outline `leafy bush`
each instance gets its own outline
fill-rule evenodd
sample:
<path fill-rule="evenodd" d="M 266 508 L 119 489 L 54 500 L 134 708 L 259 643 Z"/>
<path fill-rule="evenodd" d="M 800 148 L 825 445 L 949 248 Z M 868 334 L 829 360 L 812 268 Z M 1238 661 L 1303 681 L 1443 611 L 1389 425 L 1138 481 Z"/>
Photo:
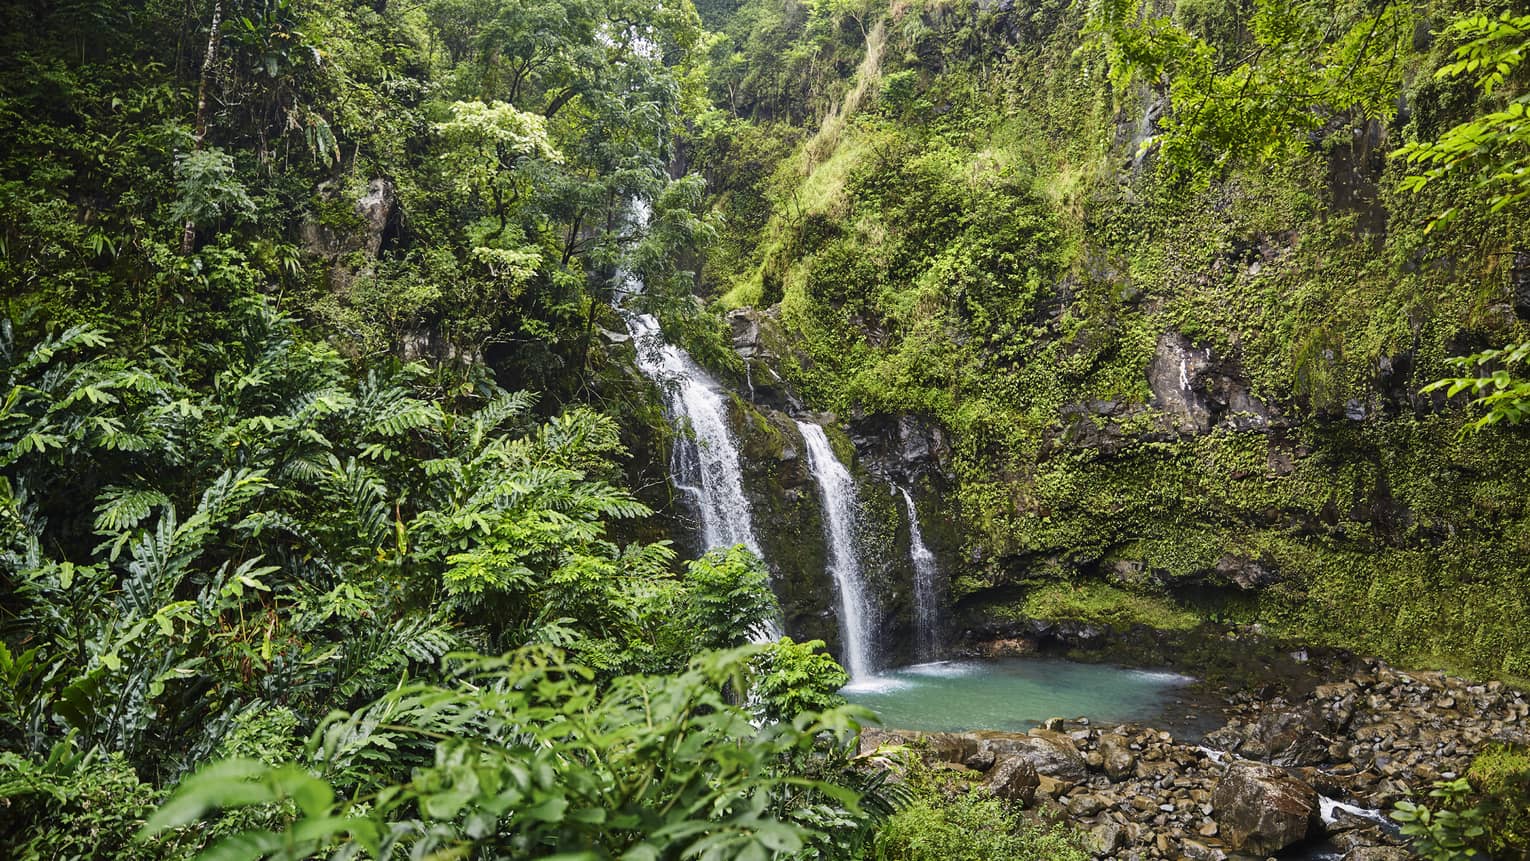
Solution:
<path fill-rule="evenodd" d="M 825 643 L 819 639 L 796 644 L 790 637 L 783 637 L 767 647 L 767 651 L 757 660 L 755 691 L 759 696 L 763 715 L 768 720 L 790 720 L 791 716 L 803 712 L 822 712 L 844 705 L 845 699 L 837 692 L 849 682 L 849 675 L 825 650 Z"/>
<path fill-rule="evenodd" d="M 1086 861 L 1089 857 L 1066 831 L 1025 821 L 1001 801 L 978 790 L 950 798 L 937 795 L 927 796 L 894 815 L 876 839 L 873 857 L 879 861 L 991 861 L 996 858 L 1011 861 Z"/>
<path fill-rule="evenodd" d="M 1514 745 L 1497 744 L 1487 746 L 1476 755 L 1466 776 L 1481 799 L 1487 815 L 1489 839 L 1484 847 L 1491 857 L 1505 861 L 1530 858 L 1530 750 Z"/>
<path fill-rule="evenodd" d="M 700 656 L 675 676 L 627 676 L 595 689 L 591 673 L 542 648 L 497 658 L 469 657 L 454 663 L 451 683 L 406 685 L 357 712 L 333 716 L 315 734 L 307 750 L 309 770 L 239 759 L 215 763 L 185 780 L 144 829 L 147 835 L 194 823 L 218 809 L 293 801 L 297 816 L 273 829 L 255 829 L 232 836 L 212 850 L 250 857 L 279 850 L 291 856 L 345 855 L 358 847 L 377 857 L 407 846 L 413 853 L 528 858 L 577 853 L 590 858 L 764 859 L 801 851 L 809 840 L 825 837 L 796 814 L 838 809 L 837 823 L 854 824 L 860 817 L 856 792 L 833 781 L 800 777 L 803 756 L 819 760 L 818 769 L 845 769 L 845 744 L 865 711 L 846 707 L 760 726 L 731 697 L 757 647 Z"/>
<path fill-rule="evenodd" d="M 1410 848 L 1421 857 L 1434 861 L 1456 861 L 1485 858 L 1485 854 L 1475 848 L 1486 835 L 1485 812 L 1480 806 L 1470 805 L 1471 786 L 1466 778 L 1437 782 L 1427 796 L 1438 800 L 1438 807 L 1431 807 L 1406 799 L 1398 801 L 1390 815 L 1401 824 L 1401 833 L 1410 840 Z"/>
<path fill-rule="evenodd" d="M 45 760 L 30 760 L 9 752 L 0 753 L 0 822 L 13 854 L 8 857 L 30 861 L 107 858 L 140 861 L 181 856 L 188 843 L 172 832 L 152 841 L 133 840 L 163 796 L 155 787 L 141 782 L 121 753 L 81 752 L 71 740 L 58 743 Z"/>

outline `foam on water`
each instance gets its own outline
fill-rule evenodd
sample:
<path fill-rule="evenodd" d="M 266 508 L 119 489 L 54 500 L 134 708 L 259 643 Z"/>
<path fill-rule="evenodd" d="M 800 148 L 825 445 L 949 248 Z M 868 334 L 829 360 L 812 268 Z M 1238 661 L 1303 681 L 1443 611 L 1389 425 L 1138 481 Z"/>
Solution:
<path fill-rule="evenodd" d="M 937 661 L 912 665 L 898 670 L 904 674 L 940 678 L 951 678 L 969 675 L 983 671 L 983 666 L 980 662 L 964 661 Z"/>
<path fill-rule="evenodd" d="M 1361 819 L 1369 820 L 1388 827 L 1395 827 L 1394 823 L 1381 811 L 1373 809 L 1361 807 L 1325 796 L 1319 796 L 1320 817 L 1325 824 L 1332 824 L 1337 820 L 1339 812 L 1344 812 Z"/>
<path fill-rule="evenodd" d="M 1157 671 L 1136 669 L 1128 671 L 1137 677 L 1157 681 L 1162 681 L 1167 683 L 1184 684 L 1194 681 L 1193 677 L 1169 671 Z"/>
<path fill-rule="evenodd" d="M 872 676 L 854 680 L 839 691 L 844 695 L 881 694 L 905 688 L 911 685 L 908 681 L 892 677 L 882 676 Z"/>

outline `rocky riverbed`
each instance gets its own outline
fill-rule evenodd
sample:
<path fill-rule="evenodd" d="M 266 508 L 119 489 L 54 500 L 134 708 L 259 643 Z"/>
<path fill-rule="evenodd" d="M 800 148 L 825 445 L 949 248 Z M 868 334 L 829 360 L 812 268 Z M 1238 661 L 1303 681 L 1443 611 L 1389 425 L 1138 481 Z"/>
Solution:
<path fill-rule="evenodd" d="M 1434 781 L 1462 776 L 1477 751 L 1491 742 L 1530 743 L 1530 696 L 1497 682 L 1477 683 L 1433 672 L 1405 672 L 1371 661 L 1346 677 L 1300 695 L 1261 697 L 1242 692 L 1229 698 L 1227 724 L 1199 739 L 1176 738 L 1171 732 L 1134 724 L 1095 726 L 1084 720 L 1053 719 L 1026 733 L 987 732 L 935 733 L 869 730 L 861 736 L 862 753 L 887 745 L 907 745 L 933 766 L 954 772 L 961 786 L 983 786 L 1040 814 L 1069 822 L 1085 834 L 1088 847 L 1099 859 L 1264 859 L 1294 847 L 1327 839 L 1349 861 L 1400 861 L 1411 857 L 1378 814 L 1410 791 L 1425 792 Z"/>

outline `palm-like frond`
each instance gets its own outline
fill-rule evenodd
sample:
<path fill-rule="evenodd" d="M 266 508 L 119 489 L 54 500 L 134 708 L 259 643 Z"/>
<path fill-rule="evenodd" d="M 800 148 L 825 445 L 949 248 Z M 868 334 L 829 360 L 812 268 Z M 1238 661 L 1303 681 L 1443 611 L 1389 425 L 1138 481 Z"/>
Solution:
<path fill-rule="evenodd" d="M 366 690 L 374 692 L 397 683 L 399 674 L 412 663 L 433 663 L 459 646 L 459 641 L 448 625 L 433 615 L 415 614 L 393 622 L 376 625 L 363 637 L 348 642 L 342 646 L 340 660 L 335 671 L 335 687 L 348 698 Z"/>

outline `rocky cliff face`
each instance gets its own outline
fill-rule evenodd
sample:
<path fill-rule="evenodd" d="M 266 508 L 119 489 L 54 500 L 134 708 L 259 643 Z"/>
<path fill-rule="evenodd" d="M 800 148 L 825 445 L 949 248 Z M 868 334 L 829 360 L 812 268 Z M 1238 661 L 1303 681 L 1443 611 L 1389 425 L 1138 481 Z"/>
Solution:
<path fill-rule="evenodd" d="M 983 3 L 892 7 L 894 42 L 875 71 L 882 93 L 865 102 L 866 123 L 826 123 L 773 180 L 794 187 L 754 238 L 756 257 L 727 264 L 734 325 L 759 399 L 781 409 L 833 409 L 844 421 L 864 475 L 913 488 L 932 522 L 962 640 L 1044 611 L 1102 627 L 1163 622 L 1166 615 L 1264 626 L 1277 635 L 1428 663 L 1444 653 L 1483 674 L 1530 674 L 1530 631 L 1503 623 L 1530 613 L 1523 572 L 1502 553 L 1530 523 L 1530 463 L 1520 430 L 1462 441 L 1463 410 L 1421 387 L 1450 371 L 1446 357 L 1526 333 L 1517 317 L 1530 225 L 1484 221 L 1477 239 L 1423 232 L 1433 202 L 1397 192 L 1405 168 L 1384 155 L 1412 136 L 1436 132 L 1468 106 L 1431 87 L 1399 89 L 1397 116 L 1358 124 L 1334 115 L 1306 145 L 1259 161 L 1236 154 L 1194 177 L 1165 165 L 1159 145 L 1173 107 L 1157 86 L 1110 91 L 1076 9 L 1047 4 Z M 1420 11 L 1423 37 L 1399 57 L 1407 80 L 1428 81 L 1441 59 L 1427 39 L 1433 9 Z M 1485 260 L 1478 239 L 1506 252 Z"/>
<path fill-rule="evenodd" d="M 908 420 L 891 424 L 903 433 L 889 440 L 882 421 L 853 423 L 846 429 L 833 414 L 809 414 L 780 369 L 793 358 L 775 315 L 750 311 L 730 315 L 734 347 L 748 369 L 735 404 L 734 427 L 745 462 L 745 484 L 766 558 L 775 576 L 774 585 L 784 610 L 786 631 L 797 639 L 823 639 L 836 654 L 840 647 L 834 583 L 828 572 L 829 555 L 822 504 L 795 421 L 799 417 L 824 424 L 838 455 L 856 479 L 859 508 L 857 545 L 866 592 L 874 606 L 868 628 L 874 632 L 874 651 L 881 665 L 908 663 L 914 656 L 913 570 L 909 553 L 909 529 L 897 487 L 914 487 L 938 465 L 939 432 Z"/>
<path fill-rule="evenodd" d="M 909 663 L 915 655 L 914 571 L 910 553 L 910 528 L 901 489 L 908 489 L 916 501 L 925 543 L 943 562 L 959 548 L 960 521 L 943 502 L 951 485 L 949 439 L 940 427 L 912 416 L 864 415 L 845 423 L 833 414 L 809 412 L 781 369 L 796 359 L 775 315 L 748 310 L 730 315 L 734 348 L 747 367 L 744 374 L 728 381 L 733 393 L 728 416 L 742 459 L 744 488 L 775 591 L 782 605 L 786 633 L 798 640 L 821 639 L 837 654 L 841 646 L 834 581 L 828 571 L 829 550 L 821 498 L 809 466 L 797 418 L 823 423 L 838 455 L 856 479 L 859 506 L 857 545 L 867 593 L 875 605 L 869 622 L 881 666 Z M 634 486 L 651 488 L 645 499 L 661 513 L 661 521 L 687 553 L 700 554 L 696 518 L 677 493 L 654 493 L 655 477 L 667 461 L 670 440 L 637 434 L 627 440 L 634 453 Z M 938 641 L 950 642 L 955 632 L 937 631 Z M 625 348 L 619 336 L 612 349 Z"/>
<path fill-rule="evenodd" d="M 1272 635 L 1431 664 L 1442 654 L 1480 674 L 1530 675 L 1530 629 L 1504 621 L 1530 616 L 1530 592 L 1512 551 L 1530 524 L 1530 450 L 1520 429 L 1461 440 L 1468 412 L 1422 387 L 1452 372 L 1447 357 L 1528 336 L 1530 222 L 1483 218 L 1451 232 L 1424 230 L 1454 191 L 1401 193 L 1406 166 L 1386 155 L 1408 140 L 1432 137 L 1481 106 L 1433 77 L 1448 53 L 1428 36 L 1456 9 L 1432 3 L 1412 6 L 1414 39 L 1400 41 L 1382 117 L 1362 121 L 1335 109 L 1303 139 L 1273 150 L 1233 148 L 1209 165 L 1165 145 L 1177 107 L 1159 81 L 1112 88 L 1108 54 L 1087 30 L 1081 7 L 1054 3 L 888 4 L 875 46 L 849 28 L 804 48 L 826 62 L 777 78 L 768 97 L 740 79 L 737 124 L 695 151 L 729 220 L 698 281 L 725 308 L 746 373 L 736 383 L 742 400 L 792 416 L 830 410 L 851 444 L 872 528 L 893 569 L 876 573 L 893 641 L 907 624 L 906 525 L 897 524 L 894 487 L 913 490 L 954 619 L 951 641 L 974 641 L 1034 619 L 1078 621 L 1107 633 L 1134 625 L 1260 624 Z M 1249 53 L 1233 4 L 1162 4 L 1161 12 L 1236 58 Z M 825 93 L 855 92 L 854 106 L 806 121 L 797 113 L 750 116 L 748 106 L 791 99 L 799 84 L 806 105 Z M 788 530 L 812 530 L 787 516 L 792 482 L 760 473 L 758 503 Z M 762 431 L 761 451 L 780 449 L 764 430 L 782 423 L 738 418 Z M 755 34 L 729 33 L 746 50 Z"/>

